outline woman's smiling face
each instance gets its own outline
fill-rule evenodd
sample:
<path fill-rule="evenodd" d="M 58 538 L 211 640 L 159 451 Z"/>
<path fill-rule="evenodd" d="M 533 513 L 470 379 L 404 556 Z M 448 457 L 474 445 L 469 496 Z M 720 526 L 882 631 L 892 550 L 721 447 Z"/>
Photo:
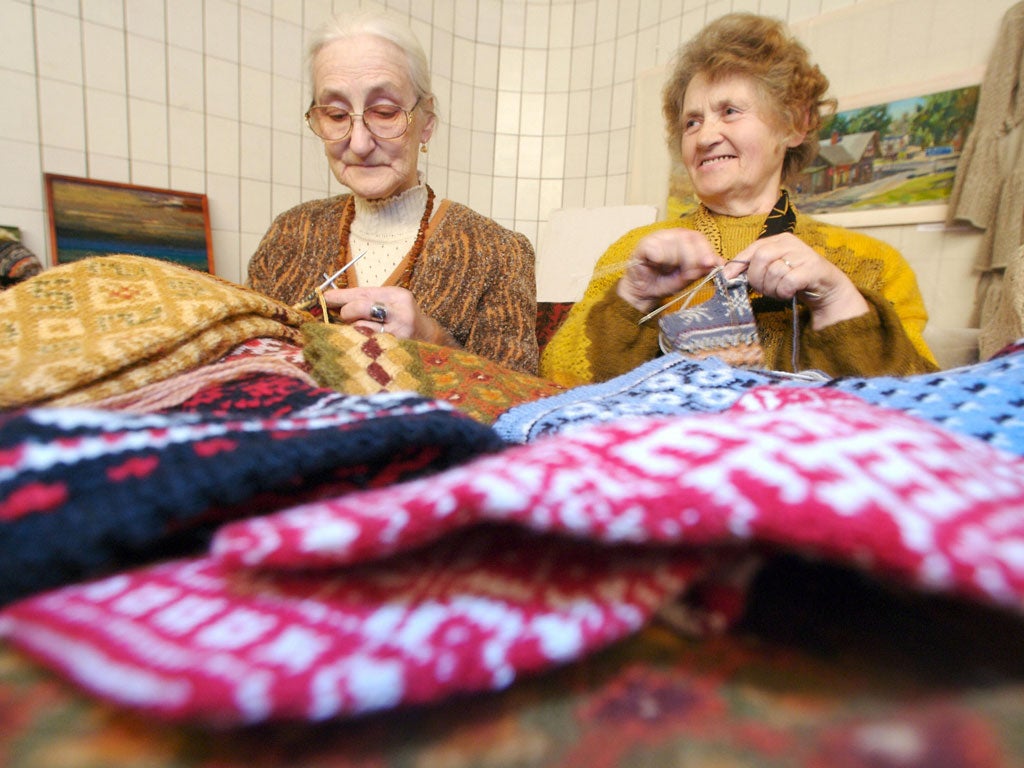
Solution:
<path fill-rule="evenodd" d="M 688 84 L 683 102 L 681 154 L 698 197 L 711 211 L 736 216 L 769 212 L 780 195 L 782 167 L 787 147 L 799 145 L 804 136 L 784 133 L 779 127 L 779 122 L 750 78 L 739 75 L 725 76 L 712 82 L 698 73 Z"/>
<path fill-rule="evenodd" d="M 313 68 L 316 104 L 333 106 L 361 115 L 366 108 L 378 105 L 393 105 L 411 111 L 418 98 L 409 76 L 405 54 L 399 47 L 389 41 L 369 34 L 331 42 L 317 53 Z M 412 113 L 412 121 L 406 133 L 397 139 L 382 140 L 374 137 L 359 118 L 354 118 L 351 132 L 344 140 L 324 144 L 331 169 L 338 181 L 364 199 L 385 199 L 419 184 L 417 171 L 418 147 L 430 138 L 435 117 L 420 104 Z"/>

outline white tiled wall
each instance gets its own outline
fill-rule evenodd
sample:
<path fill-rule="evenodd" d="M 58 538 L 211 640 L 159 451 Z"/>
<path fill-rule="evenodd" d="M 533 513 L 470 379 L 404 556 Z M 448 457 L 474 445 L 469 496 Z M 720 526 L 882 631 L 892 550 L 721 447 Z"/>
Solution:
<path fill-rule="evenodd" d="M 385 0 L 381 3 L 333 0 L 0 0 L 0 87 L 5 103 L 0 113 L 0 224 L 20 226 L 27 246 L 48 258 L 43 172 L 58 173 L 208 194 L 218 274 L 243 280 L 247 260 L 274 215 L 299 202 L 341 191 L 330 175 L 319 142 L 305 127 L 301 117 L 308 99 L 303 60 L 306 37 L 328 14 L 362 5 L 384 7 L 408 18 L 430 56 L 442 120 L 423 167 L 435 192 L 467 204 L 523 232 L 534 241 L 550 211 L 564 207 L 620 205 L 628 201 L 636 75 L 668 60 L 678 44 L 710 19 L 733 10 L 752 10 L 800 23 L 861 4 L 879 8 L 879 20 L 833 43 L 865 49 L 865 66 L 870 66 L 870 38 L 971 16 L 970 4 L 957 0 L 621 0 Z M 981 60 L 978 41 L 983 32 L 969 34 L 951 56 Z M 1012 0 L 977 0 L 983 5 L 1005 10 Z M 908 67 L 916 53 L 907 48 Z"/>

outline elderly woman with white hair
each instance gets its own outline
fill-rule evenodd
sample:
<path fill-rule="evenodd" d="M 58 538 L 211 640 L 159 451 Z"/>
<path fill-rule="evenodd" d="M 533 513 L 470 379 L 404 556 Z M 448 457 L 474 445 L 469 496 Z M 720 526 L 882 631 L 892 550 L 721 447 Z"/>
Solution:
<path fill-rule="evenodd" d="M 406 25 L 384 14 L 363 13 L 332 18 L 315 37 L 308 52 L 313 101 L 305 116 L 308 126 L 323 142 L 333 176 L 351 192 L 303 203 L 276 217 L 249 263 L 248 285 L 288 304 L 298 304 L 344 267 L 348 267 L 321 292 L 333 319 L 408 338 L 463 348 L 518 371 L 537 372 L 535 254 L 527 238 L 456 202 L 436 199 L 432 189 L 422 181 L 417 162 L 433 135 L 437 119 L 427 60 L 421 45 Z"/>

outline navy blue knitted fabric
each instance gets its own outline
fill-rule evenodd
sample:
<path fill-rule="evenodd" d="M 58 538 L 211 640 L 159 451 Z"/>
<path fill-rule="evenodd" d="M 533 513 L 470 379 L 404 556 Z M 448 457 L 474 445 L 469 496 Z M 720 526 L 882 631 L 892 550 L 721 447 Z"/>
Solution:
<path fill-rule="evenodd" d="M 262 376 L 249 382 L 211 388 L 172 413 L 140 415 L 76 408 L 29 409 L 0 416 L 0 603 L 126 565 L 202 548 L 217 523 L 356 489 L 380 486 L 444 469 L 505 445 L 491 429 L 455 411 L 445 404 L 410 394 L 386 394 L 357 397 L 311 388 L 295 379 Z"/>

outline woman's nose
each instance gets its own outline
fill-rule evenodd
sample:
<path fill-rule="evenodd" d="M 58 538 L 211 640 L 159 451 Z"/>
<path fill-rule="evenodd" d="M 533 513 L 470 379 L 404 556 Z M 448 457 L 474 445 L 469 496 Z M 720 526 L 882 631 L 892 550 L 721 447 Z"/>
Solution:
<path fill-rule="evenodd" d="M 697 145 L 702 148 L 714 145 L 721 138 L 720 128 L 715 120 L 707 119 L 700 123 L 697 134 Z"/>
<path fill-rule="evenodd" d="M 354 117 L 349 138 L 349 145 L 352 151 L 360 155 L 368 154 L 374 148 L 376 140 L 366 126 L 361 116 Z"/>

